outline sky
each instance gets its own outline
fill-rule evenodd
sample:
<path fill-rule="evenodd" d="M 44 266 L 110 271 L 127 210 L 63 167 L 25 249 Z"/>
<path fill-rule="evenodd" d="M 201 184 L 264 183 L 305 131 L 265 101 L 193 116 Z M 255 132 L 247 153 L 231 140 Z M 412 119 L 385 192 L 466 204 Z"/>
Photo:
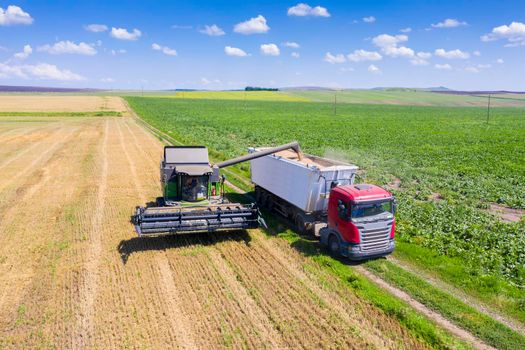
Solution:
<path fill-rule="evenodd" d="M 220 1 L 20 1 L 0 1 L 0 85 L 18 85 L 150 90 L 184 88 L 211 89 L 236 89 L 248 86 L 280 87 L 301 86 L 319 86 L 337 88 L 410 87 L 445 87 L 461 90 L 525 90 L 525 1 L 410 1 Z"/>

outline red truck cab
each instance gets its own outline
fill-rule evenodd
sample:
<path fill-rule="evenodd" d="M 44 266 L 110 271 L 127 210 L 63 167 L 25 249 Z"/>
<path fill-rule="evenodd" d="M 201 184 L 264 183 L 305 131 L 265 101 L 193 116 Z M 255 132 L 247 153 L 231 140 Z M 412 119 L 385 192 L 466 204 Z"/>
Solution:
<path fill-rule="evenodd" d="M 320 231 L 320 237 L 321 243 L 327 246 L 333 254 L 342 255 L 354 260 L 360 260 L 388 255 L 394 250 L 395 222 L 394 214 L 396 207 L 395 198 L 386 190 L 378 186 L 366 184 L 359 184 L 355 185 L 337 186 L 331 190 L 328 205 L 328 226 Z"/>

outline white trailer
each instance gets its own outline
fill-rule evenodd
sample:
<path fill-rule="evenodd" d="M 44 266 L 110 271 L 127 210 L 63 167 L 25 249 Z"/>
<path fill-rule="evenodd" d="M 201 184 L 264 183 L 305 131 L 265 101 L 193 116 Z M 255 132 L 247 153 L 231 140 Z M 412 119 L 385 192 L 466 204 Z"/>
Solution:
<path fill-rule="evenodd" d="M 349 185 L 353 184 L 358 167 L 355 165 L 321 157 L 296 152 L 288 150 L 285 150 L 251 160 L 251 179 L 255 186 L 255 194 L 257 202 L 268 209 L 275 210 L 285 217 L 293 220 L 301 233 L 310 230 L 318 232 L 321 227 L 326 225 L 326 215 L 329 197 L 331 189 L 337 186 Z M 266 150 L 264 148 L 250 148 L 248 152 L 253 153 Z"/>

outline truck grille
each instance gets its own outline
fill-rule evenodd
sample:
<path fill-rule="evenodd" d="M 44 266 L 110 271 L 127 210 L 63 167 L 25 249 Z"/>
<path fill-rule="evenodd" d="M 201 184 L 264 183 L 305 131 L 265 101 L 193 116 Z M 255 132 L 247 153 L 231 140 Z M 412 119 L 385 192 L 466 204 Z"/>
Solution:
<path fill-rule="evenodd" d="M 392 222 L 385 225 L 384 223 L 379 227 L 371 228 L 373 227 L 359 227 L 359 230 L 361 238 L 361 247 L 362 251 L 369 252 L 380 251 L 384 250 L 388 248 L 390 243 L 390 237 Z"/>

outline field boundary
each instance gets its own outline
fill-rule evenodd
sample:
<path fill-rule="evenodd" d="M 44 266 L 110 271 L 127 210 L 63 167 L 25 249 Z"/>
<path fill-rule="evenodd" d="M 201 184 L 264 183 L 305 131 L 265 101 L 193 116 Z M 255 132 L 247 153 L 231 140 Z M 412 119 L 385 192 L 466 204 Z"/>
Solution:
<path fill-rule="evenodd" d="M 494 349 L 476 336 L 463 328 L 456 325 L 442 315 L 432 310 L 423 304 L 413 298 L 405 292 L 392 285 L 386 281 L 368 271 L 363 267 L 356 266 L 359 273 L 373 283 L 386 291 L 393 296 L 401 300 L 407 304 L 418 313 L 422 314 L 428 319 L 438 325 L 446 331 L 462 340 L 469 342 L 477 349 Z M 162 141 L 168 144 L 177 144 L 182 145 L 182 143 L 171 136 L 159 130 L 148 123 L 138 116 L 135 111 L 131 108 L 126 100 L 123 101 L 131 117 L 137 120 L 139 125 L 141 125 Z M 228 182 L 227 185 L 239 193 L 251 197 L 244 190 Z"/>

